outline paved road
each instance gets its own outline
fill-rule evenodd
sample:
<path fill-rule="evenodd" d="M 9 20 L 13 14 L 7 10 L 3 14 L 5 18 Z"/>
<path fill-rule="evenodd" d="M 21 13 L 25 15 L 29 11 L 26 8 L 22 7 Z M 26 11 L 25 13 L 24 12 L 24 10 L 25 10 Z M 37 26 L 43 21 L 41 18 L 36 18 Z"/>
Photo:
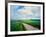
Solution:
<path fill-rule="evenodd" d="M 23 23 L 24 27 L 28 30 L 38 30 L 38 29 L 30 25 Z"/>

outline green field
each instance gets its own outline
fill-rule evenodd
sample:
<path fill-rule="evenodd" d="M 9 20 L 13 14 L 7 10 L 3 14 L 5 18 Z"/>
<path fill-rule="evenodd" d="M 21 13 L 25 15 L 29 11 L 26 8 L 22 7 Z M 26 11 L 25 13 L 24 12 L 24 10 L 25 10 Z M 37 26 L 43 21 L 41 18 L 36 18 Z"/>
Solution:
<path fill-rule="evenodd" d="M 12 20 L 11 19 L 10 24 L 11 22 L 10 27 L 11 25 L 10 30 L 13 31 L 26 31 L 26 29 L 22 23 L 27 23 L 25 24 L 31 25 L 39 29 L 40 29 L 40 19 L 27 19 L 25 20 Z"/>

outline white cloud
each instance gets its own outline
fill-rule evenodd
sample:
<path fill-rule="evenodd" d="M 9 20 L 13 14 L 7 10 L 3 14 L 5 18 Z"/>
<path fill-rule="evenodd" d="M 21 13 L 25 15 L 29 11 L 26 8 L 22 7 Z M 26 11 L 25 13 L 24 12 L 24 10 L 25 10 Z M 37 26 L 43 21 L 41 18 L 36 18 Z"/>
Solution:
<path fill-rule="evenodd" d="M 33 18 L 37 19 L 35 18 L 40 18 L 40 6 L 30 6 L 32 7 L 28 6 L 30 7 L 24 6 L 23 8 L 19 9 L 16 11 L 16 10 L 11 13 L 12 15 L 13 13 L 12 17 L 11 15 L 12 19 L 35 19 Z M 15 15 L 14 16 L 14 14 L 15 14 Z"/>

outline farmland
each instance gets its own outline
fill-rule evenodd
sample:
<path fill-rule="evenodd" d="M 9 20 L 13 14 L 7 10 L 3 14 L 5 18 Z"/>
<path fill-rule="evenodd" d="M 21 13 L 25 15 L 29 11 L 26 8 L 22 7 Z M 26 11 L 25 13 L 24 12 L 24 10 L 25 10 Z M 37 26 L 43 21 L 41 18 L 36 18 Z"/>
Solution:
<path fill-rule="evenodd" d="M 13 31 L 26 31 L 26 29 L 24 25 L 22 24 L 24 23 L 34 27 L 40 29 L 40 19 L 24 19 L 22 20 L 11 20 L 10 23 L 10 30 Z"/>

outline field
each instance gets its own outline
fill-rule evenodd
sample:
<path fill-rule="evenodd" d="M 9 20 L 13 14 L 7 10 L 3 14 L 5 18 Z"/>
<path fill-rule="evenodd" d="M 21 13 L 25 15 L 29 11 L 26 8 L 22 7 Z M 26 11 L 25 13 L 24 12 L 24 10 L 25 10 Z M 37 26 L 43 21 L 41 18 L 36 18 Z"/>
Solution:
<path fill-rule="evenodd" d="M 24 23 L 34 27 L 40 29 L 40 19 L 26 19 L 24 20 L 11 20 L 10 24 L 11 22 L 10 26 L 10 30 L 13 31 L 26 31 L 26 29 L 23 24 Z"/>

